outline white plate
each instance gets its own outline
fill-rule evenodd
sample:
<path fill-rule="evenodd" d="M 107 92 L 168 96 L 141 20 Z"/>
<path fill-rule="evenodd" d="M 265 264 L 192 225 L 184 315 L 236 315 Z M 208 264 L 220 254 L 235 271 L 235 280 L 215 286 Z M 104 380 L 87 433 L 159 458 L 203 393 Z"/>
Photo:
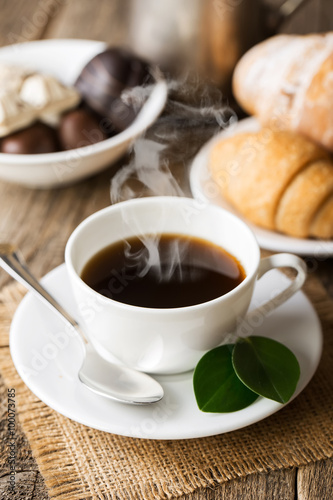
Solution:
<path fill-rule="evenodd" d="M 201 203 L 211 203 L 222 207 L 237 215 L 242 219 L 250 226 L 254 233 L 260 246 L 266 249 L 276 251 L 286 251 L 295 253 L 301 255 L 306 255 L 323 258 L 333 256 L 333 241 L 303 239 L 291 237 L 272 231 L 263 229 L 250 223 L 235 209 L 224 199 L 214 181 L 209 174 L 208 167 L 209 155 L 213 146 L 223 138 L 229 137 L 241 132 L 259 131 L 260 126 L 258 122 L 255 118 L 247 118 L 240 121 L 226 130 L 221 132 L 206 143 L 196 156 L 192 164 L 190 172 L 190 185 L 193 197 Z"/>
<path fill-rule="evenodd" d="M 45 154 L 24 155 L 0 153 L 0 179 L 34 188 L 47 188 L 61 186 L 75 182 L 97 173 L 110 166 L 126 152 L 136 138 L 148 128 L 156 119 L 164 107 L 167 97 L 167 86 L 165 81 L 161 80 L 154 85 L 148 98 L 133 123 L 123 131 L 110 138 L 95 144 L 71 150 Z M 67 85 L 73 84 L 84 66 L 92 57 L 106 48 L 106 43 L 97 41 L 66 39 L 56 39 L 30 42 L 8 46 L 0 49 L 0 63 L 19 65 L 54 76 Z"/>
<path fill-rule="evenodd" d="M 148 407 L 130 406 L 110 401 L 92 393 L 79 382 L 77 375 L 82 359 L 82 353 L 78 340 L 64 335 L 64 324 L 49 308 L 28 292 L 19 306 L 13 318 L 10 334 L 10 344 L 11 354 L 18 373 L 34 394 L 50 407 L 71 419 L 93 428 L 121 435 L 154 439 L 174 439 L 193 438 L 219 434 L 235 430 L 254 423 L 280 410 L 284 406 L 271 400 L 260 398 L 248 408 L 229 414 L 208 414 L 200 412 L 196 404 L 192 386 L 192 372 L 178 375 L 156 377 L 164 387 L 165 398 L 160 402 Z M 318 365 L 322 349 L 322 335 L 319 321 L 311 304 L 302 292 L 298 292 L 286 303 L 271 314 L 255 332 L 281 341 L 295 353 L 301 366 L 301 375 L 294 398 L 300 393 L 311 379 Z M 61 265 L 43 278 L 43 283 L 62 305 L 78 317 L 65 266 Z M 284 288 L 290 281 L 279 272 L 275 270 L 267 274 L 258 282 L 252 306 L 258 306 L 274 288 Z"/>

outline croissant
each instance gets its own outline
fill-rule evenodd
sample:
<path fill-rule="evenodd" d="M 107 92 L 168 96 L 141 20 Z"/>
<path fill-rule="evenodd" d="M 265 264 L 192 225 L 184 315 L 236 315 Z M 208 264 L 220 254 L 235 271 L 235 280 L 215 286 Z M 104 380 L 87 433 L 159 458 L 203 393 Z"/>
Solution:
<path fill-rule="evenodd" d="M 299 134 L 289 131 L 281 131 L 264 128 L 257 132 L 241 133 L 219 141 L 212 150 L 209 159 L 209 170 L 223 197 L 228 201 L 244 216 L 250 221 L 262 227 L 300 238 L 314 237 L 324 239 L 333 238 L 333 163 L 329 154 L 326 150 Z"/>
<path fill-rule="evenodd" d="M 261 123 L 272 127 L 297 131 L 333 151 L 333 32 L 323 34 L 297 35 L 278 35 L 266 40 L 249 50 L 240 60 L 236 66 L 233 77 L 233 92 L 240 105 L 250 114 L 257 116 Z"/>

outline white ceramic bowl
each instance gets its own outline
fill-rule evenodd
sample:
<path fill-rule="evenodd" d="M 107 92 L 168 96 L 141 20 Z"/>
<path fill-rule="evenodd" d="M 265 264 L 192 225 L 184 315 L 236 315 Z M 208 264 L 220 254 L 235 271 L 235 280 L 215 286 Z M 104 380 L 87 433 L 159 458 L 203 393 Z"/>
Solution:
<path fill-rule="evenodd" d="M 133 123 L 126 129 L 113 137 L 96 144 L 71 150 L 45 154 L 25 155 L 0 153 L 0 179 L 34 188 L 45 188 L 65 185 L 95 174 L 108 167 L 124 154 L 136 138 L 155 121 L 163 109 L 167 98 L 167 84 L 163 80 L 156 83 L 148 99 Z M 20 65 L 55 76 L 64 83 L 69 85 L 74 83 L 81 70 L 92 57 L 105 49 L 106 43 L 86 40 L 63 39 L 55 40 L 36 41 L 12 45 L 0 49 L 0 63 L 6 63 L 14 65 Z"/>

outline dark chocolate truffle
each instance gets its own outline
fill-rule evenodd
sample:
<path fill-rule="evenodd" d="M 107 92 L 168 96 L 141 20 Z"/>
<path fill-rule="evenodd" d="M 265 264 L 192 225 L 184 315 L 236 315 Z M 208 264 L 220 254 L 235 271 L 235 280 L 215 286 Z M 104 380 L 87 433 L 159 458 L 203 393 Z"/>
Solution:
<path fill-rule="evenodd" d="M 108 109 L 108 116 L 110 119 L 114 129 L 117 133 L 125 129 L 132 123 L 135 118 L 137 114 L 133 107 L 126 104 L 119 98 L 113 100 Z"/>
<path fill-rule="evenodd" d="M 11 154 L 39 154 L 55 152 L 59 149 L 56 131 L 47 125 L 37 121 L 36 123 L 26 128 L 11 134 L 3 138 L 1 144 L 1 152 Z"/>
<path fill-rule="evenodd" d="M 61 148 L 65 150 L 73 149 L 97 143 L 107 138 L 107 135 L 104 129 L 100 125 L 98 118 L 93 113 L 81 108 L 69 112 L 64 115 L 63 116 L 60 122 L 59 129 L 59 139 Z"/>
<path fill-rule="evenodd" d="M 109 117 L 109 111 L 113 101 L 119 97 L 124 88 L 131 86 L 141 85 L 148 76 L 148 67 L 146 63 L 133 56 L 127 51 L 117 48 L 111 48 L 97 55 L 86 64 L 74 85 L 92 109 L 104 116 Z"/>

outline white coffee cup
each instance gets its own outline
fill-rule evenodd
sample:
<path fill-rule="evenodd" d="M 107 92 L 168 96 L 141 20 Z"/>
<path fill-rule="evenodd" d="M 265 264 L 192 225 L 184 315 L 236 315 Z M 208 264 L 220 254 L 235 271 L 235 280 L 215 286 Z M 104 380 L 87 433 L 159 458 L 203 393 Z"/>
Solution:
<path fill-rule="evenodd" d="M 82 323 L 89 338 L 97 351 L 107 359 L 118 358 L 122 363 L 145 372 L 166 374 L 183 372 L 193 368 L 206 351 L 223 343 L 242 322 L 250 304 L 256 281 L 270 269 L 287 266 L 297 270 L 297 276 L 286 289 L 247 316 L 247 320 L 254 316 L 263 316 L 292 296 L 303 285 L 306 275 L 306 265 L 300 258 L 291 254 L 277 254 L 260 260 L 260 249 L 252 232 L 244 222 L 234 215 L 216 206 L 201 204 L 191 198 L 169 197 L 149 197 L 135 199 L 110 206 L 90 216 L 75 229 L 68 241 L 65 253 L 65 260 L 75 298 L 82 316 Z M 115 242 L 134 236 L 160 233 L 189 235 L 207 240 L 222 247 L 236 258 L 244 268 L 246 277 L 239 285 L 224 295 L 204 303 L 187 307 L 158 309 L 128 305 L 101 295 L 86 284 L 80 276 L 84 266 L 98 251 Z M 126 287 L 126 277 L 123 281 L 122 285 Z"/>

